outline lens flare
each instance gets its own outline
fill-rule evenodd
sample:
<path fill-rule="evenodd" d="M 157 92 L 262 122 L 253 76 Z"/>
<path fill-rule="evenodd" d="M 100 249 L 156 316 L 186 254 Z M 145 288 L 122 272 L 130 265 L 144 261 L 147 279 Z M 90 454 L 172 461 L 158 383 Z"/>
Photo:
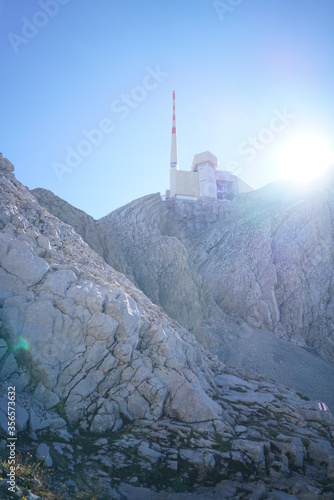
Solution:
<path fill-rule="evenodd" d="M 290 179 L 300 183 L 306 183 L 311 181 L 325 172 L 334 160 L 334 155 L 325 141 L 318 137 L 314 136 L 301 136 L 294 139 L 285 146 L 278 155 L 277 164 L 281 178 L 284 179 Z"/>
<path fill-rule="evenodd" d="M 30 350 L 29 342 L 28 341 L 25 337 L 21 336 L 19 336 L 18 341 L 14 347 L 13 346 L 13 351 L 22 350 L 26 351 Z"/>

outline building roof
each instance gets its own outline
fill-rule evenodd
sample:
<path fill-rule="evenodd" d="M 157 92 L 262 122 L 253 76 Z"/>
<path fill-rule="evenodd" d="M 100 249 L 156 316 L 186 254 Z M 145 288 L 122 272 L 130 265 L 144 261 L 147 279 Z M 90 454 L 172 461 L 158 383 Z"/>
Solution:
<path fill-rule="evenodd" d="M 218 158 L 210 152 L 206 151 L 195 155 L 192 163 L 191 170 L 192 171 L 196 171 L 199 165 L 203 163 L 211 163 L 216 170 L 218 166 Z"/>

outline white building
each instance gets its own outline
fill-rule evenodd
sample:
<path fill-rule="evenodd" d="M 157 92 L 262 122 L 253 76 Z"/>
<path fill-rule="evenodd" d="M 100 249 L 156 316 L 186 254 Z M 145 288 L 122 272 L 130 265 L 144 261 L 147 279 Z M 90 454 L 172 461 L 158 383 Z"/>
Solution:
<path fill-rule="evenodd" d="M 175 116 L 175 90 L 173 93 L 173 111 L 172 134 L 170 169 L 170 188 L 166 193 L 166 198 L 197 199 L 202 196 L 218 199 L 232 199 L 237 194 L 252 191 L 252 188 L 231 172 L 218 170 L 218 161 L 217 157 L 208 151 L 202 153 L 196 154 L 193 160 L 190 171 L 185 171 L 179 170 L 177 155 L 176 123 Z"/>

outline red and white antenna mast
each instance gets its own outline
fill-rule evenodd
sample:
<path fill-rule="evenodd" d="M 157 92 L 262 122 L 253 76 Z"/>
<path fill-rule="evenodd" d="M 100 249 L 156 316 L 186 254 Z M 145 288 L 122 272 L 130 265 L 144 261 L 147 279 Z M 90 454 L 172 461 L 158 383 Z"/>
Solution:
<path fill-rule="evenodd" d="M 178 165 L 177 156 L 177 144 L 176 129 L 175 108 L 175 91 L 173 91 L 173 112 L 172 129 L 171 150 L 170 164 L 170 168 L 174 168 L 177 170 L 179 169 Z"/>

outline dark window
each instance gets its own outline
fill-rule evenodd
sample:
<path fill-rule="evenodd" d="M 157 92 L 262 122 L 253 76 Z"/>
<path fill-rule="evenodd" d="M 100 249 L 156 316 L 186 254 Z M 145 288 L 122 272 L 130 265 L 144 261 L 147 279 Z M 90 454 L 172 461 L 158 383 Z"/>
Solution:
<path fill-rule="evenodd" d="M 217 189 L 217 199 L 233 199 L 234 191 L 234 189 L 233 182 L 229 181 L 219 180 L 216 181 Z"/>

